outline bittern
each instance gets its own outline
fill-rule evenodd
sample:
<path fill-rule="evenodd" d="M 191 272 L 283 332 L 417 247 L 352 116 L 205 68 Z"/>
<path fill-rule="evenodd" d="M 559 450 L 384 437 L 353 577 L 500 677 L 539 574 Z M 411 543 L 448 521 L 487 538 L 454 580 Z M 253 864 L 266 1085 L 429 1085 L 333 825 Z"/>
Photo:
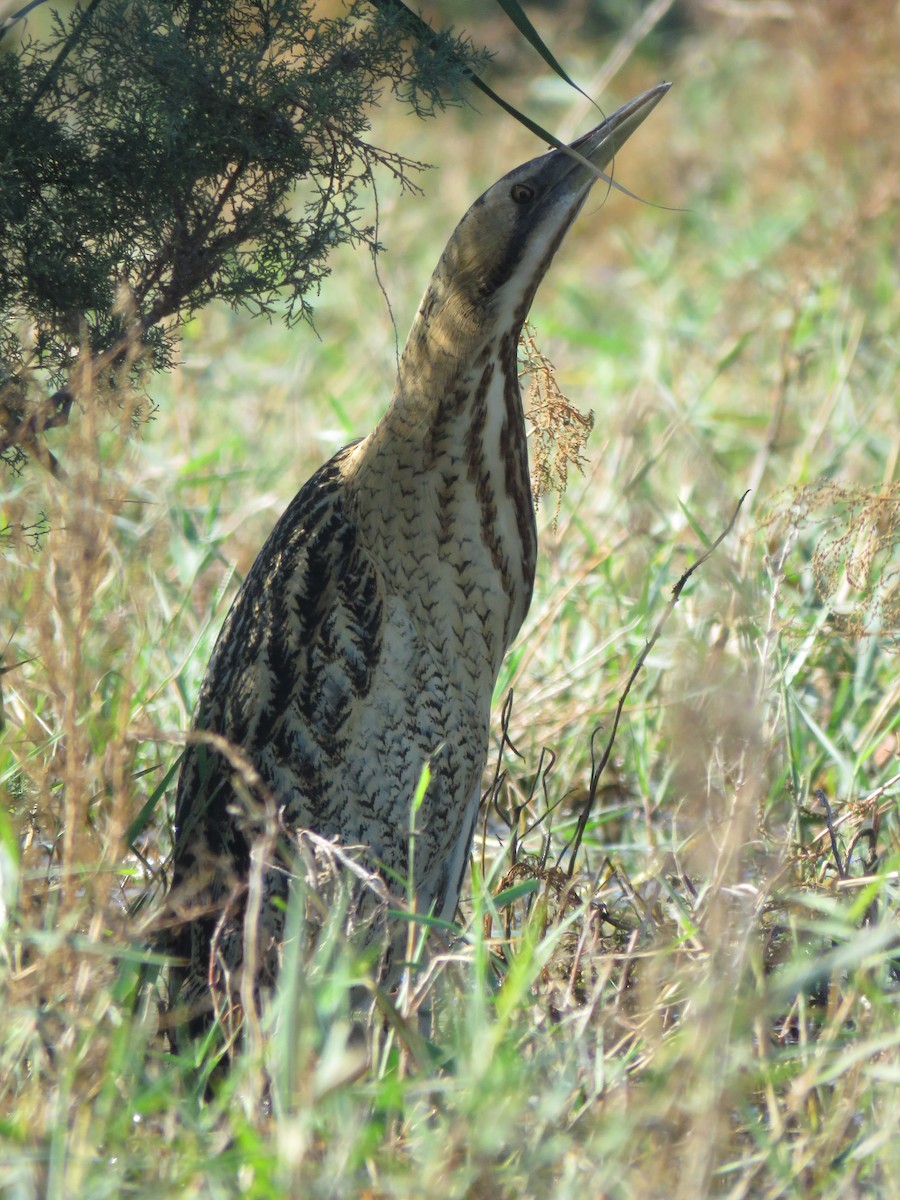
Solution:
<path fill-rule="evenodd" d="M 539 285 L 598 175 L 668 91 L 663 83 L 632 100 L 566 149 L 553 150 L 514 169 L 477 199 L 451 235 L 414 318 L 388 409 L 368 437 L 341 450 L 303 486 L 274 528 L 246 577 L 219 635 L 200 693 L 177 791 L 173 891 L 199 899 L 199 912 L 177 930 L 171 948 L 181 959 L 181 1000 L 194 1014 L 209 1006 L 207 991 L 218 963 L 234 969 L 241 961 L 245 914 L 239 885 L 248 879 L 255 805 L 264 791 L 287 844 L 299 828 L 364 848 L 370 865 L 394 885 L 408 878 L 411 804 L 426 765 L 431 775 L 416 820 L 413 888 L 418 912 L 454 919 L 474 833 L 488 748 L 491 699 L 504 655 L 523 622 L 532 595 L 537 543 L 517 361 L 517 340 Z M 289 848 L 264 865 L 260 926 L 270 944 L 279 939 L 290 870 Z"/>

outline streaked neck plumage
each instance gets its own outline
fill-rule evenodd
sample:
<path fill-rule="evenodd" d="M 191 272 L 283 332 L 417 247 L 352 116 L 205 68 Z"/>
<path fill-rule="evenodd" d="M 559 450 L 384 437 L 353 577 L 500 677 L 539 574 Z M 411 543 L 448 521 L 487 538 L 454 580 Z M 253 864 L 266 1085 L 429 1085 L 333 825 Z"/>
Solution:
<path fill-rule="evenodd" d="M 597 174 L 663 96 L 669 85 L 660 85 L 627 104 L 567 150 L 556 150 L 524 164 L 499 180 L 472 205 L 451 236 L 418 309 L 399 366 L 396 388 L 388 411 L 348 464 L 353 507 L 372 551 L 399 592 L 415 570 L 417 588 L 408 588 L 410 610 L 422 608 L 433 628 L 435 604 L 448 608 L 445 623 L 454 624 L 453 605 L 474 608 L 481 620 L 488 657 L 495 672 L 530 603 L 536 555 L 536 535 L 516 353 L 518 337 L 540 282 L 596 179 Z M 428 561 L 430 587 L 423 588 L 418 565 Z"/>

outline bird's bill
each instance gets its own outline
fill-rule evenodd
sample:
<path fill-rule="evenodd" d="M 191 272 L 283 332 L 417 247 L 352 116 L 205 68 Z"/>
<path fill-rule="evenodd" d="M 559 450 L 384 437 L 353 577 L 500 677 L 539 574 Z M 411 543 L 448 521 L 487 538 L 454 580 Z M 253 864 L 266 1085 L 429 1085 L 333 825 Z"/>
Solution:
<path fill-rule="evenodd" d="M 586 170 L 590 167 L 600 171 L 609 163 L 629 138 L 644 121 L 670 89 L 671 83 L 663 82 L 631 99 L 600 124 L 564 149 L 562 153 L 575 152 L 569 155 Z"/>

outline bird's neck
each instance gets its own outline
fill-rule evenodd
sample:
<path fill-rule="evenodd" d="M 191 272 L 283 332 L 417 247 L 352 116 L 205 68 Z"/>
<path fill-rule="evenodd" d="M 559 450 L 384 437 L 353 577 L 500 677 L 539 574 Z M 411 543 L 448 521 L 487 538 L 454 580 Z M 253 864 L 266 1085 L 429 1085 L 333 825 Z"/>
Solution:
<path fill-rule="evenodd" d="M 389 409 L 361 449 L 356 495 L 373 538 L 402 570 L 398 546 L 409 545 L 408 561 L 432 557 L 442 578 L 434 584 L 452 589 L 463 586 L 462 574 L 470 568 L 476 572 L 485 593 L 478 603 L 493 611 L 493 652 L 497 663 L 522 622 L 530 600 L 536 554 L 536 535 L 528 465 L 526 434 L 517 374 L 517 341 L 521 322 L 514 313 L 498 321 L 496 311 L 488 319 L 451 288 L 438 269 L 423 299 L 400 362 L 396 389 Z"/>
<path fill-rule="evenodd" d="M 434 416 L 433 407 L 471 366 L 485 343 L 499 327 L 465 292 L 453 283 L 442 258 L 420 303 L 399 364 L 397 385 L 392 404 L 396 416 L 407 415 L 414 423 L 425 419 L 430 425 Z"/>

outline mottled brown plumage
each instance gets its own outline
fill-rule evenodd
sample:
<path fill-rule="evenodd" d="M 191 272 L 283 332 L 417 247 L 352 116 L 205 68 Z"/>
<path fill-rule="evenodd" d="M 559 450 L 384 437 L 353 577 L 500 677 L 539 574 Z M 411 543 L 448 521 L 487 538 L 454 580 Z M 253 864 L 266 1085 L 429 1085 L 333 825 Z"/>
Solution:
<path fill-rule="evenodd" d="M 277 815 L 278 843 L 264 866 L 258 977 L 271 977 L 291 870 L 290 840 L 300 828 L 366 848 L 366 861 L 400 891 L 408 870 L 410 804 L 426 763 L 432 776 L 417 822 L 414 889 L 418 910 L 453 919 L 473 837 L 488 743 L 490 704 L 501 662 L 529 607 L 535 567 L 536 537 L 516 356 L 517 340 L 535 291 L 596 176 L 577 157 L 555 150 L 512 171 L 477 200 L 452 235 L 420 305 L 400 363 L 396 388 L 386 413 L 368 438 L 341 451 L 306 483 L 280 519 L 248 574 L 222 629 L 202 687 L 177 791 L 173 897 L 201 910 L 178 928 L 171 949 L 187 964 L 176 977 L 184 1004 L 194 1013 L 208 1009 L 212 945 L 220 963 L 233 970 L 241 962 L 244 908 L 242 885 L 248 877 L 251 844 L 264 812 Z M 665 94 L 666 84 L 633 100 L 573 146 L 579 154 L 601 169 Z"/>

